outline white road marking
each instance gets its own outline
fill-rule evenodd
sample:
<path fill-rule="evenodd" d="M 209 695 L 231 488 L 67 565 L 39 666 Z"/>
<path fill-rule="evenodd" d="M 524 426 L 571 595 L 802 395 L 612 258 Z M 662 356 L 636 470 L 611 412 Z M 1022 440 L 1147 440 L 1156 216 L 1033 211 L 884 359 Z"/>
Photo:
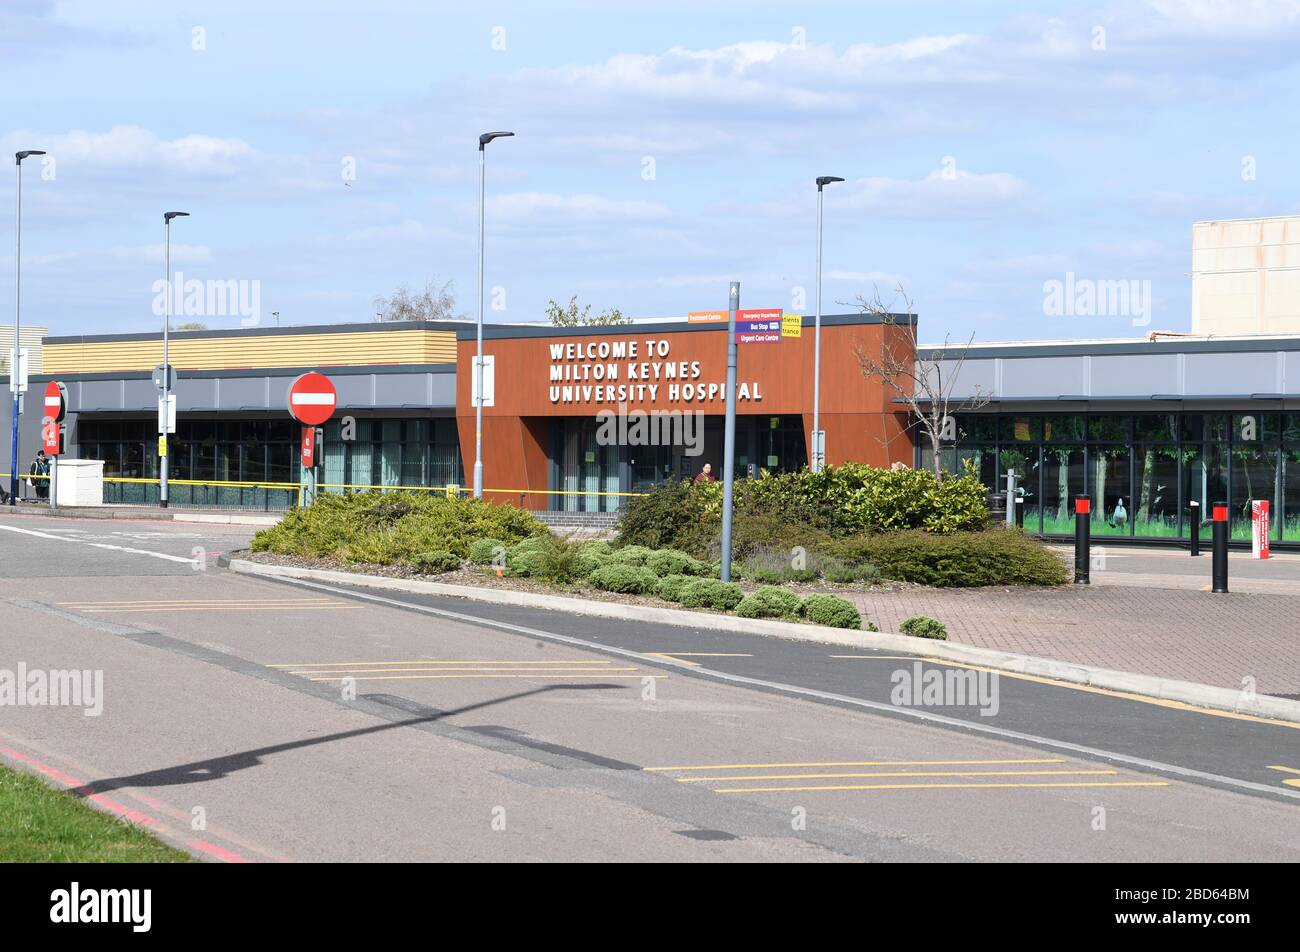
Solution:
<path fill-rule="evenodd" d="M 148 556 L 182 564 L 193 565 L 195 561 L 192 557 L 182 557 L 154 551 L 100 542 L 93 542 L 77 538 L 71 538 L 47 532 L 19 528 L 0 524 L 0 530 L 36 537 L 84 545 L 107 550 L 117 551 Z"/>

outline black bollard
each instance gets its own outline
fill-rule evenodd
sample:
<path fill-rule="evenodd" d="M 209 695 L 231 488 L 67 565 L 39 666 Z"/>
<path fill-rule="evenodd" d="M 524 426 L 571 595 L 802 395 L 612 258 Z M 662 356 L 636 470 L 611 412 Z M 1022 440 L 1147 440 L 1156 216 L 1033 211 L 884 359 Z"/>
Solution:
<path fill-rule="evenodd" d="M 1190 555 L 1197 558 L 1200 554 L 1200 535 L 1201 515 L 1199 502 L 1193 500 L 1189 503 L 1190 511 Z"/>
<path fill-rule="evenodd" d="M 1025 499 L 1022 494 L 1018 493 L 1014 497 L 1015 511 L 1015 524 L 1017 528 L 1023 531 L 1024 527 L 1024 519 Z"/>
<path fill-rule="evenodd" d="M 1075 584 L 1090 584 L 1090 498 L 1087 493 L 1076 496 L 1075 515 Z"/>
<path fill-rule="evenodd" d="M 1224 502 L 1216 502 L 1213 507 L 1212 528 L 1212 593 L 1228 593 L 1228 545 L 1229 537 L 1228 504 Z"/>

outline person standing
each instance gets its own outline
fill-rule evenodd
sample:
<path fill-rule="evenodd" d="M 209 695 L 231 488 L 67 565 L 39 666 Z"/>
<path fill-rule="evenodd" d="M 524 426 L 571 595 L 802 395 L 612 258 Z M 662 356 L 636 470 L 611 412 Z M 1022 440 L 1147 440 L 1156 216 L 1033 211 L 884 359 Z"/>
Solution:
<path fill-rule="evenodd" d="M 50 461 L 43 449 L 38 451 L 37 455 L 30 468 L 30 482 L 37 498 L 41 500 L 48 499 L 50 488 L 49 478 L 50 472 Z"/>
<path fill-rule="evenodd" d="M 708 482 L 712 482 L 716 481 L 712 473 L 711 463 L 705 462 L 701 470 L 694 479 L 694 483 Z"/>

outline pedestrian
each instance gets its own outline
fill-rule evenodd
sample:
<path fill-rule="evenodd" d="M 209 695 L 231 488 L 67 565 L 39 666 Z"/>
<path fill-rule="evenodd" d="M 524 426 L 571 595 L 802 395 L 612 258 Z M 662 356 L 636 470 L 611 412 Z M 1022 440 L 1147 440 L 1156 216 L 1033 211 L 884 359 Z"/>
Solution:
<path fill-rule="evenodd" d="M 701 471 L 695 476 L 694 483 L 708 482 L 712 482 L 716 480 L 712 473 L 711 463 L 705 462 Z"/>
<path fill-rule="evenodd" d="M 49 487 L 50 461 L 42 448 L 38 453 L 29 470 L 29 481 L 38 499 L 45 500 L 49 495 Z"/>

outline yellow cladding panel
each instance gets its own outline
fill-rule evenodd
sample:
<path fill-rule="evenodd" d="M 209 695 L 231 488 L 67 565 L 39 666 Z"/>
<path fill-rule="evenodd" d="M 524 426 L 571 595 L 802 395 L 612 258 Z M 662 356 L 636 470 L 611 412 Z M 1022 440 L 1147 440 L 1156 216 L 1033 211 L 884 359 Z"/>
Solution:
<path fill-rule="evenodd" d="M 284 367 L 321 367 L 345 365 L 453 363 L 457 356 L 455 331 L 411 330 L 189 338 L 176 336 L 169 343 L 170 360 L 180 370 L 254 369 Z M 150 370 L 161 361 L 161 338 L 142 341 L 92 341 L 69 343 L 47 343 L 44 347 L 44 374 L 64 374 Z"/>

